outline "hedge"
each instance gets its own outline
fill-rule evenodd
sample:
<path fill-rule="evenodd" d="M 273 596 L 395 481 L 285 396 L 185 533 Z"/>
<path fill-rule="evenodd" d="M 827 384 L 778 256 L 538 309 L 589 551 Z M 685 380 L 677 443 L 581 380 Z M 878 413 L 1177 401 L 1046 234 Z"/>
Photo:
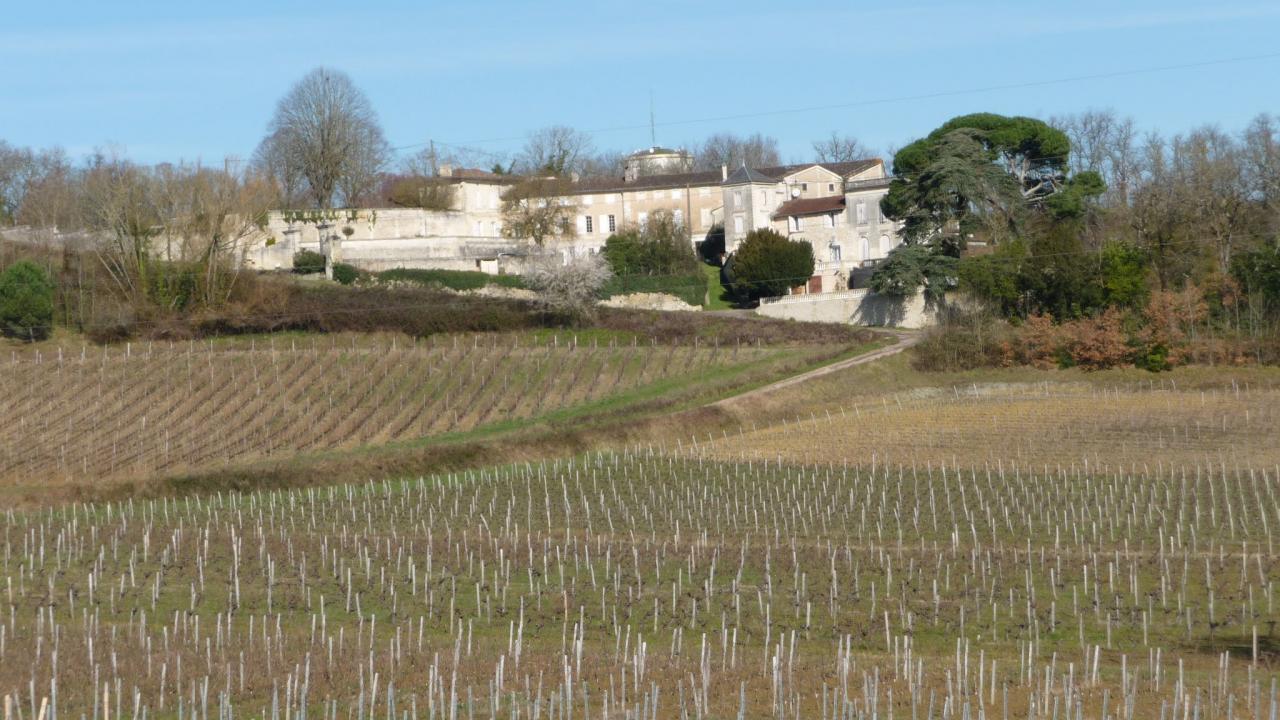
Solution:
<path fill-rule="evenodd" d="M 624 275 L 612 277 L 603 289 L 604 298 L 635 293 L 660 293 L 676 296 L 688 304 L 700 307 L 704 305 L 707 289 L 707 277 L 701 273 L 694 275 L 657 276 L 651 275 Z"/>
<path fill-rule="evenodd" d="M 522 278 L 512 275 L 494 275 L 477 271 L 461 271 L 437 269 L 407 269 L 399 268 L 376 273 L 379 279 L 385 281 L 407 282 L 429 287 L 438 286 L 460 291 L 479 289 L 488 285 L 494 285 L 512 288 L 525 288 Z"/>

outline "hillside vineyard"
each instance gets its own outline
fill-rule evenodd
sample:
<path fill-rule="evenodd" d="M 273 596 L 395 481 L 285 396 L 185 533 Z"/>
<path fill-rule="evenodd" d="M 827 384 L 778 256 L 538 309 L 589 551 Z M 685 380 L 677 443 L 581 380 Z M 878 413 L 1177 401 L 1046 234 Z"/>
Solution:
<path fill-rule="evenodd" d="M 376 444 L 469 430 L 496 421 L 528 418 L 595 401 L 671 377 L 742 364 L 777 354 L 775 349 L 735 344 L 580 341 L 572 334 L 537 336 L 495 334 L 414 339 L 282 338 L 245 342 L 233 347 L 195 343 L 150 343 L 11 357 L 4 364 L 0 384 L 0 481 L 41 484 L 178 472 L 238 461 Z"/>
<path fill-rule="evenodd" d="M 622 452 L 402 481 L 65 507 L 0 517 L 7 616 L 0 625 L 0 693 L 8 694 L 16 717 L 37 717 L 38 698 L 49 697 L 48 717 L 597 718 L 1025 718 L 1270 718 L 1276 713 L 1274 544 L 1280 505 L 1275 467 L 1201 467 L 1093 474 L 1063 467 L 797 464 L 674 457 L 668 448 L 638 447 Z"/>

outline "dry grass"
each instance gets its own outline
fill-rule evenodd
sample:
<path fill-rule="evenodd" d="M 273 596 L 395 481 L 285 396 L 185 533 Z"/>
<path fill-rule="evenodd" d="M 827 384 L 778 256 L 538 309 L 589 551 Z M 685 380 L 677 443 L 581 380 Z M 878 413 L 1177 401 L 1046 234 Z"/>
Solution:
<path fill-rule="evenodd" d="M 1086 466 L 1102 471 L 1176 467 L 1273 466 L 1280 462 L 1280 389 L 1275 385 L 1254 386 L 1243 384 L 1199 390 L 1181 389 L 1173 382 L 1159 378 L 1117 387 L 1065 382 L 973 384 L 967 387 L 921 388 L 864 399 L 854 403 L 807 413 L 763 428 L 748 422 L 738 432 L 703 446 L 710 457 L 782 459 L 795 462 L 910 463 L 980 467 L 1002 463 L 1034 468 Z"/>

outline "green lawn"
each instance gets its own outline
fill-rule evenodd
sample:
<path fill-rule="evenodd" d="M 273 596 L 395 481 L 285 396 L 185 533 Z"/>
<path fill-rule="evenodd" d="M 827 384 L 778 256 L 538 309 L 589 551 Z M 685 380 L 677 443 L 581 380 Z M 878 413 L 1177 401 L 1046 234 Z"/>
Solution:
<path fill-rule="evenodd" d="M 703 263 L 703 269 L 707 276 L 708 284 L 707 300 L 705 304 L 705 310 L 723 310 L 732 309 L 733 305 L 724 299 L 724 289 L 720 280 L 720 267 Z"/>

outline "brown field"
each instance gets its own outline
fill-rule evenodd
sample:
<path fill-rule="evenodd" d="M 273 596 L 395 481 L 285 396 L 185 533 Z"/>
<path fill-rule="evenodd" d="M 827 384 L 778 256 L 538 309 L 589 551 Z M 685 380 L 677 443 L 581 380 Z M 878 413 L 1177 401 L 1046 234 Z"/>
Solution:
<path fill-rule="evenodd" d="M 762 428 L 746 420 L 737 433 L 730 432 L 699 445 L 699 453 L 726 459 L 781 459 L 792 462 L 893 463 L 979 467 L 1006 465 L 1035 469 L 1080 467 L 1100 471 L 1156 471 L 1169 468 L 1275 467 L 1280 461 L 1280 385 L 1233 382 L 1224 373 L 1221 385 L 1204 389 L 1185 389 L 1161 378 L 1111 387 L 1080 382 L 988 383 L 965 386 L 921 388 L 862 399 L 858 402 L 801 415 Z"/>

